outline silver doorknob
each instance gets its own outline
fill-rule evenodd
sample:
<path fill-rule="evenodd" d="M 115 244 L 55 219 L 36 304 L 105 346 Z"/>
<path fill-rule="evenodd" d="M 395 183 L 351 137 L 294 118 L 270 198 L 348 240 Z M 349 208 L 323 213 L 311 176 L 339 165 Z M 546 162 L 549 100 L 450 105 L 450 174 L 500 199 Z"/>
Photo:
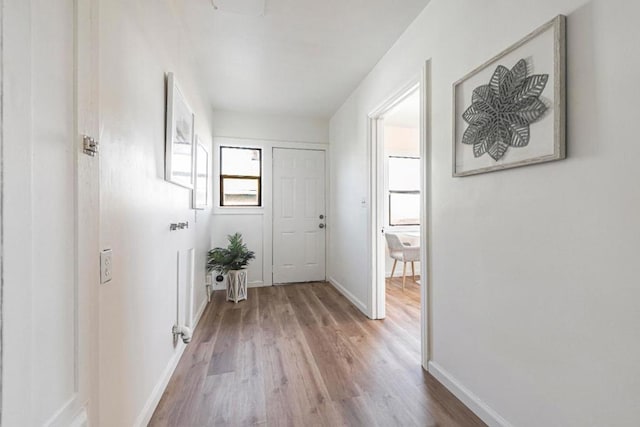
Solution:
<path fill-rule="evenodd" d="M 320 225 L 319 223 L 319 228 L 321 229 L 325 228 L 325 224 L 321 223 Z"/>
<path fill-rule="evenodd" d="M 322 219 L 320 220 L 324 219 L 324 215 L 322 214 L 321 214 L 319 215 L 319 219 Z"/>

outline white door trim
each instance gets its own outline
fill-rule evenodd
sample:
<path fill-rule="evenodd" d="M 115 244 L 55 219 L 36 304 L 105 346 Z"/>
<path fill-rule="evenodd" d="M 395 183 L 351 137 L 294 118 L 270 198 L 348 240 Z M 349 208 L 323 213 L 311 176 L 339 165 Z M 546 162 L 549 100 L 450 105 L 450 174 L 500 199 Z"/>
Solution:
<path fill-rule="evenodd" d="M 423 166 L 421 175 L 422 181 L 421 204 L 423 208 L 421 212 L 421 245 L 424 249 L 421 254 L 421 301 L 421 321 L 422 365 L 428 372 L 432 351 L 432 319 L 431 315 L 432 299 L 431 287 L 433 283 L 432 278 L 431 258 L 432 250 L 432 186 L 432 158 L 431 131 L 432 127 L 431 120 L 431 61 L 429 58 L 425 63 L 421 71 L 421 78 L 420 103 L 421 107 L 420 126 L 420 154 L 423 161 Z"/>
<path fill-rule="evenodd" d="M 4 276 L 3 262 L 4 260 L 3 252 L 4 244 L 4 238 L 3 223 L 4 225 L 3 203 L 0 201 L 0 319 L 4 318 L 3 312 Z M 4 88 L 4 50 L 3 46 L 4 34 L 4 21 L 3 19 L 4 1 L 0 0 L 0 100 L 3 100 Z M 0 200 L 3 198 L 3 179 L 4 169 L 3 165 L 4 137 L 4 130 L 3 126 L 4 118 L 4 101 L 0 107 Z M 3 390 L 2 386 L 3 382 L 3 335 L 2 333 L 3 325 L 0 320 L 0 413 L 2 415 L 3 403 Z M 0 425 L 2 422 L 1 415 L 0 416 Z"/>
<path fill-rule="evenodd" d="M 75 0 L 75 83 L 76 171 L 76 255 L 77 262 L 76 269 L 77 281 L 76 296 L 78 300 L 76 321 L 78 353 L 77 379 L 78 383 L 78 401 L 73 411 L 74 422 L 82 422 L 85 417 L 87 425 L 97 425 L 99 418 L 99 328 L 98 330 L 100 272 L 98 259 L 100 247 L 100 195 L 99 152 L 96 157 L 85 154 L 82 148 L 83 134 L 100 140 L 99 37 L 99 0 Z"/>
<path fill-rule="evenodd" d="M 420 227 L 422 252 L 421 250 L 421 343 L 422 365 L 427 371 L 430 358 L 430 282 L 430 256 L 431 214 L 431 193 L 430 189 L 431 153 L 429 133 L 430 129 L 429 123 L 430 111 L 429 99 L 430 61 L 427 61 L 419 76 L 414 77 L 396 91 L 369 114 L 367 124 L 367 149 L 369 173 L 369 191 L 370 203 L 368 217 L 368 227 L 370 234 L 367 247 L 369 263 L 368 292 L 369 316 L 373 319 L 381 319 L 385 317 L 385 243 L 382 231 L 384 219 L 380 194 L 380 189 L 384 182 L 384 172 L 380 165 L 383 160 L 383 140 L 382 127 L 383 117 L 386 113 L 412 93 L 419 89 L 421 110 L 420 119 L 420 156 L 422 160 L 421 177 L 421 223 Z"/>

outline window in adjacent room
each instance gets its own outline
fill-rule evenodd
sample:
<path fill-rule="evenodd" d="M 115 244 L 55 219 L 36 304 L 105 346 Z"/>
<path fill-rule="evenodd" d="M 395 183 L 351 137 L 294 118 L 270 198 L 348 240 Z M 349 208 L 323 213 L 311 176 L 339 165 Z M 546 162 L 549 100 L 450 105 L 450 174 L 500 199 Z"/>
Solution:
<path fill-rule="evenodd" d="M 406 157 L 390 156 L 388 166 L 389 212 L 389 226 L 419 225 L 420 221 L 420 158 L 412 157 Z"/>
<path fill-rule="evenodd" d="M 222 146 L 220 149 L 220 206 L 233 206 L 252 207 L 261 206 L 261 174 L 262 170 L 261 157 L 261 149 L 253 148 L 230 147 Z"/>

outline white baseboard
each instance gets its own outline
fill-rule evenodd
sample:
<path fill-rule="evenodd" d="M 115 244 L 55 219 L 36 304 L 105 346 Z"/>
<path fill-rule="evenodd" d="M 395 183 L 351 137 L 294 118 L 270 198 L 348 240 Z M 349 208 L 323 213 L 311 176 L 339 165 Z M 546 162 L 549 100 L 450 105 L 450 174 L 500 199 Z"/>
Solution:
<path fill-rule="evenodd" d="M 208 303 L 208 302 L 205 295 L 205 300 L 204 298 L 203 302 L 198 310 L 195 315 L 194 322 L 193 330 L 195 330 L 195 328 L 198 324 L 205 310 Z"/>
<path fill-rule="evenodd" d="M 487 424 L 492 427 L 511 427 L 513 426 L 472 392 L 463 385 L 448 372 L 436 363 L 431 360 L 428 364 L 428 372 L 432 375 L 473 412 Z"/>
<path fill-rule="evenodd" d="M 139 415 L 133 425 L 137 427 L 143 427 L 148 425 L 163 394 L 180 360 L 183 353 L 187 346 L 179 340 L 177 349 L 161 376 Z M 195 330 L 207 305 L 207 301 L 206 297 L 196 313 L 193 330 Z"/>
<path fill-rule="evenodd" d="M 349 291 L 342 285 L 332 277 L 329 277 L 328 280 L 335 288 L 353 304 L 365 315 L 369 316 L 367 306 L 363 302 L 358 299 Z"/>
<path fill-rule="evenodd" d="M 259 282 L 255 282 L 251 283 L 248 283 L 247 286 L 249 288 L 253 288 L 268 287 L 273 285 L 271 283 Z"/>
<path fill-rule="evenodd" d="M 251 282 L 247 284 L 247 288 L 256 288 L 272 286 L 272 284 L 259 281 L 261 282 Z M 215 282 L 212 288 L 213 291 L 226 290 L 226 287 L 225 282 Z"/>
<path fill-rule="evenodd" d="M 89 426 L 89 422 L 87 412 L 87 408 L 83 407 L 79 414 L 71 421 L 70 427 L 87 427 Z"/>

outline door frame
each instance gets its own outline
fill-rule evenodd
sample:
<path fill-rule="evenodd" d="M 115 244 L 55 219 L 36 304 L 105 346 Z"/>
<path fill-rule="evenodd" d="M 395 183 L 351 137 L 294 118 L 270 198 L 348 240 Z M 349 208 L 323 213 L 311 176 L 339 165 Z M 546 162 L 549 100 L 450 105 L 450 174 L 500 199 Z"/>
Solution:
<path fill-rule="evenodd" d="M 282 143 L 274 142 L 271 148 L 271 161 L 270 204 L 270 224 L 271 246 L 270 250 L 271 270 L 271 285 L 281 285 L 273 281 L 274 271 L 274 237 L 274 217 L 273 212 L 275 191 L 274 190 L 274 170 L 273 153 L 275 149 L 287 149 L 311 151 L 322 151 L 324 154 L 324 187 L 325 211 L 324 215 L 325 233 L 325 255 L 324 281 L 327 281 L 327 274 L 329 258 L 328 247 L 329 249 L 329 234 L 328 229 L 330 225 L 330 217 L 329 213 L 330 209 L 329 188 L 330 183 L 329 170 L 330 165 L 329 152 L 329 148 L 327 144 L 309 143 L 300 144 Z"/>
<path fill-rule="evenodd" d="M 0 424 L 2 423 L 3 403 L 3 380 L 4 376 L 3 361 L 3 333 L 4 325 L 3 321 L 4 317 L 3 305 L 4 285 L 4 202 L 4 164 L 4 129 L 3 125 L 4 121 L 4 101 L 0 101 Z M 4 65 L 5 61 L 4 48 L 4 0 L 0 0 L 0 100 L 4 100 Z"/>
<path fill-rule="evenodd" d="M 431 300 L 430 296 L 431 274 L 430 262 L 431 244 L 428 238 L 431 234 L 431 184 L 430 99 L 430 59 L 422 68 L 421 72 L 399 88 L 368 115 L 367 122 L 367 151 L 369 170 L 369 191 L 370 203 L 368 215 L 369 283 L 368 290 L 369 314 L 372 319 L 383 319 L 385 315 L 385 240 L 382 231 L 384 223 L 383 201 L 379 192 L 384 188 L 384 163 L 383 117 L 395 106 L 417 90 L 420 94 L 420 114 L 419 133 L 421 165 L 421 186 L 420 201 L 421 205 L 420 244 L 422 249 L 420 259 L 421 295 L 421 359 L 423 368 L 428 371 L 428 364 L 431 354 L 430 312 Z"/>

